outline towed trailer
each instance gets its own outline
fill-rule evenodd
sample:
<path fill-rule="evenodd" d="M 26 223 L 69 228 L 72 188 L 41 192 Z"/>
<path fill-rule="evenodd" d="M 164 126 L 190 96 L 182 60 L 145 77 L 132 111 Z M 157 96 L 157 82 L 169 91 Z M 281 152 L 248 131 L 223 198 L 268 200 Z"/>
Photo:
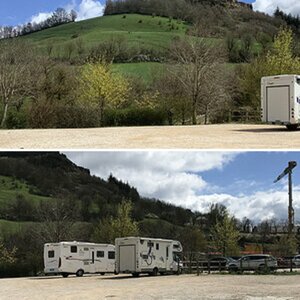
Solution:
<path fill-rule="evenodd" d="M 171 274 L 180 273 L 183 264 L 180 261 L 179 256 L 182 251 L 182 244 L 178 241 L 162 239 L 135 237 L 124 237 L 115 239 L 116 255 L 116 273 L 122 273 L 131 274 L 136 277 L 143 273 L 155 276 L 159 273 L 162 275 L 165 274 Z"/>
<path fill-rule="evenodd" d="M 290 130 L 296 130 L 300 123 L 300 75 L 280 75 L 276 76 L 263 77 L 261 80 L 261 118 L 262 122 L 273 124 L 279 124 L 284 125 Z"/>
<path fill-rule="evenodd" d="M 76 274 L 76 276 L 81 277 L 85 273 L 94 274 L 98 273 L 102 275 L 106 273 L 115 273 L 115 246 L 108 244 L 100 244 L 79 242 L 73 241 L 73 242 L 48 243 L 44 245 L 44 271 L 46 275 L 62 275 L 63 277 L 67 277 L 71 274 Z"/>

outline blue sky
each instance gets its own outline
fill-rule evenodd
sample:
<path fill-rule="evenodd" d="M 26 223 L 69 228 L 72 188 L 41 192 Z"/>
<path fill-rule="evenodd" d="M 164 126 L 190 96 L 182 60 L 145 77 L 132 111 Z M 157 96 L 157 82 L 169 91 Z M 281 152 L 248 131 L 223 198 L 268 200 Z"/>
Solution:
<path fill-rule="evenodd" d="M 56 8 L 61 7 L 66 8 L 71 6 L 78 11 L 80 3 L 82 3 L 82 0 L 30 0 L 26 1 L 22 0 L 0 0 L 0 24 L 11 25 L 22 24 L 27 22 L 31 20 L 32 16 L 37 15 L 40 13 L 48 13 L 53 12 Z M 104 5 L 105 0 L 97 1 L 86 1 L 89 2 L 99 2 Z"/>
<path fill-rule="evenodd" d="M 30 0 L 26 1 L 22 0 L 0 0 L 0 25 L 13 25 L 22 24 L 31 20 L 31 17 L 40 13 L 51 12 L 59 7 L 66 7 L 73 2 L 77 8 L 81 1 L 81 0 Z M 251 0 L 243 0 L 249 3 L 254 2 Z M 100 3 L 103 4 L 105 3 L 105 0 L 101 0 Z"/>
<path fill-rule="evenodd" d="M 207 211 L 211 204 L 218 203 L 225 205 L 233 215 L 241 219 L 247 217 L 256 221 L 273 218 L 280 220 L 285 220 L 287 215 L 287 204 L 288 198 L 286 177 L 274 185 L 273 180 L 285 169 L 289 161 L 294 160 L 298 162 L 299 166 L 294 169 L 294 197 L 295 219 L 300 221 L 300 156 L 300 152 L 233 152 L 211 151 L 121 151 L 119 152 L 73 152 L 67 153 L 68 157 L 77 164 L 90 169 L 92 174 L 105 179 L 111 174 L 137 188 L 140 194 L 146 197 L 160 199 L 178 205 L 203 212 Z"/>

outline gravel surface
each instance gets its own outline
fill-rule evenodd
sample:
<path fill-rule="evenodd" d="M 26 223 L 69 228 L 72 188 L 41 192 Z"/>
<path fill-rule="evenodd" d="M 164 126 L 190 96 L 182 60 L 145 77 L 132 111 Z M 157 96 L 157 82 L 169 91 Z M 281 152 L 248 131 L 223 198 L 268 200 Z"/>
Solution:
<path fill-rule="evenodd" d="M 125 127 L 103 128 L 81 129 L 60 129 L 38 130 L 0 130 L 0 148 L 5 149 L 115 149 L 141 149 L 145 148 L 168 149 L 300 149 L 300 130 L 294 131 L 287 131 L 284 126 L 257 125 L 229 124 L 223 124 L 221 125 L 181 126 L 141 127 Z"/>
<path fill-rule="evenodd" d="M 92 299 L 139 299 L 144 300 L 161 299 L 165 300 L 178 299 L 186 300 L 189 299 L 202 299 L 206 300 L 217 299 L 234 300 L 238 299 L 251 300 L 265 299 L 270 300 L 277 300 L 300 299 L 300 295 L 299 282 L 300 276 L 296 275 L 291 276 L 285 275 L 216 275 L 183 275 L 179 276 L 161 276 L 155 277 L 143 276 L 139 278 L 133 278 L 130 276 L 86 276 L 81 278 L 71 277 L 65 279 L 61 277 L 24 278 L 16 279 L 4 279 L 0 280 L 0 299 Z"/>

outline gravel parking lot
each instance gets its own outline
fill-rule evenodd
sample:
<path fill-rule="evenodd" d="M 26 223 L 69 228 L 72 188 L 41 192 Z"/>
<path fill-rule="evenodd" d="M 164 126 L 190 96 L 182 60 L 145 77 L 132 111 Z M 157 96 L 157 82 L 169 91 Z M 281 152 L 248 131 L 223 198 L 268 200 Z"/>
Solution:
<path fill-rule="evenodd" d="M 300 295 L 299 284 L 300 276 L 296 275 L 291 276 L 287 275 L 208 275 L 182 275 L 180 276 L 163 276 L 153 277 L 145 276 L 138 278 L 134 278 L 130 276 L 86 276 L 81 278 L 71 277 L 65 279 L 61 277 L 51 277 L 8 279 L 0 280 L 0 299 L 128 299 L 139 299 L 143 300 L 154 299 L 162 299 L 166 300 L 175 299 L 233 299 L 257 300 L 262 299 L 273 300 L 300 299 Z"/>
<path fill-rule="evenodd" d="M 0 130 L 0 149 L 117 149 L 141 149 L 145 148 L 150 149 L 156 148 L 157 149 L 300 149 L 300 130 L 294 131 L 287 131 L 284 126 L 257 125 L 229 124 L 223 124 L 221 125 L 183 126 L 139 127 L 125 127 L 103 128 L 81 129 L 60 129 L 38 130 Z"/>

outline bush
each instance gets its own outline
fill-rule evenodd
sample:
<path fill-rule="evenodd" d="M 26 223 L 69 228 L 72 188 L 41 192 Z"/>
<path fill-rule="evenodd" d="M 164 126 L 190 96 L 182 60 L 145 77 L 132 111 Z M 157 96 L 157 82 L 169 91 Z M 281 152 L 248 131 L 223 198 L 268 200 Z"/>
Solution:
<path fill-rule="evenodd" d="M 166 117 L 165 113 L 161 111 L 148 108 L 130 108 L 126 109 L 112 110 L 107 110 L 105 114 L 104 122 L 104 126 L 143 126 L 158 125 L 162 125 L 166 124 Z"/>
<path fill-rule="evenodd" d="M 27 117 L 25 112 L 23 111 L 18 111 L 15 109 L 9 111 L 6 121 L 6 127 L 9 129 L 19 129 L 26 128 L 27 126 Z"/>

